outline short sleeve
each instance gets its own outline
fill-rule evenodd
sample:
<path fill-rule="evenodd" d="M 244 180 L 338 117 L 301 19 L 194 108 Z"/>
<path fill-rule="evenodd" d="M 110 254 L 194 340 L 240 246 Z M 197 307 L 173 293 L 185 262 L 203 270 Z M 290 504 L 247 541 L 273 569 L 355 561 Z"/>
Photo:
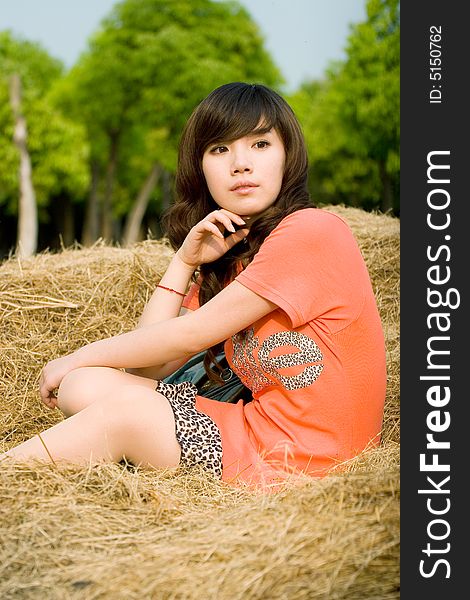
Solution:
<path fill-rule="evenodd" d="M 368 273 L 357 243 L 348 225 L 337 215 L 317 208 L 301 209 L 284 218 L 265 240 L 253 260 L 242 273 L 237 276 L 236 280 L 258 294 L 279 306 L 288 316 L 294 328 L 320 317 L 331 320 L 332 329 L 339 330 L 358 316 L 364 302 L 366 286 L 370 284 Z"/>

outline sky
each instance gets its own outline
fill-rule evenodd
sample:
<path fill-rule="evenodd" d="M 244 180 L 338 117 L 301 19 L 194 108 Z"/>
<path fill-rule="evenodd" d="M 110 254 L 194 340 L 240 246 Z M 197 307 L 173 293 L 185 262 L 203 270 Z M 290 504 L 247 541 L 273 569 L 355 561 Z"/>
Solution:
<path fill-rule="evenodd" d="M 365 6 L 366 0 L 239 0 L 258 24 L 264 36 L 267 49 L 280 69 L 286 82 L 286 91 L 294 91 L 303 81 L 321 78 L 330 61 L 345 59 L 344 50 L 349 32 L 349 25 L 365 20 L 366 15 Z M 0 30 L 8 29 L 28 40 L 40 42 L 51 55 L 62 60 L 70 68 L 87 46 L 87 39 L 98 27 L 101 20 L 118 0 L 0 0 Z"/>

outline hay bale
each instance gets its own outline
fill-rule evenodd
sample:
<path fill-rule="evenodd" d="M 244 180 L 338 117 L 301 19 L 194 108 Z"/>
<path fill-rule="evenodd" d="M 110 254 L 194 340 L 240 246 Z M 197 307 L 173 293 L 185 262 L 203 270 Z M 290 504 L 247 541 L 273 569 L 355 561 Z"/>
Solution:
<path fill-rule="evenodd" d="M 199 472 L 131 472 L 120 465 L 85 467 L 3 463 L 0 473 L 0 521 L 2 525 L 0 552 L 0 598 L 183 598 L 187 599 L 276 598 L 398 598 L 399 417 L 398 350 L 399 225 L 395 218 L 343 207 L 328 207 L 348 220 L 357 238 L 370 271 L 387 339 L 388 386 L 382 447 L 366 452 L 321 481 L 306 478 L 268 496 L 230 487 Z M 163 242 L 147 241 L 125 250 L 98 245 L 90 249 L 69 249 L 57 254 L 45 253 L 27 260 L 9 259 L 0 266 L 0 437 L 5 450 L 60 420 L 60 415 L 43 407 L 37 396 L 37 382 L 43 363 L 91 341 L 125 331 L 134 325 L 173 253 Z"/>

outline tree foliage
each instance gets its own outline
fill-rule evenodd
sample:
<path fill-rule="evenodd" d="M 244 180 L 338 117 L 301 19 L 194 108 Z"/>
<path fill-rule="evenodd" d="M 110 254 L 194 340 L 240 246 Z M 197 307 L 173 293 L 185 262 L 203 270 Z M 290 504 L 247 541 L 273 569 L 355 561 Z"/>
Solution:
<path fill-rule="evenodd" d="M 258 82 L 279 89 L 283 78 L 264 46 L 264 40 L 256 23 L 238 2 L 207 0 L 122 0 L 116 3 L 89 41 L 87 49 L 68 73 L 39 45 L 13 36 L 10 32 L 0 32 L 0 224 L 3 252 L 14 243 L 9 232 L 18 211 L 18 152 L 13 142 L 13 119 L 8 97 L 9 76 L 16 72 L 21 77 L 33 177 L 45 245 L 50 245 L 50 237 L 68 228 L 68 239 L 80 238 L 79 228 L 83 225 L 82 241 L 92 242 L 100 236 L 121 241 L 132 231 L 130 242 L 149 224 L 156 224 L 159 213 L 169 204 L 180 133 L 191 111 L 213 88 L 230 81 Z M 399 0 L 367 0 L 367 20 L 351 28 L 346 48 L 346 60 L 331 64 L 322 81 L 305 82 L 289 99 L 304 129 L 310 158 L 310 185 L 313 198 L 319 203 L 342 203 L 398 212 L 399 160 Z"/>
<path fill-rule="evenodd" d="M 156 163 L 168 172 L 175 172 L 178 139 L 185 121 L 196 104 L 218 85 L 234 80 L 257 81 L 275 86 L 281 84 L 281 76 L 264 47 L 264 42 L 257 26 L 238 3 L 207 0 L 125 0 L 115 5 L 91 40 L 88 49 L 68 75 L 55 87 L 54 98 L 73 117 L 81 120 L 88 132 L 91 146 L 91 158 L 99 167 L 101 174 L 100 192 L 103 216 L 115 216 L 129 212 L 136 197 Z M 100 231 L 110 230 L 109 224 Z"/>
<path fill-rule="evenodd" d="M 317 199 L 324 202 L 342 202 L 371 208 L 378 207 L 384 211 L 398 208 L 399 154 L 399 0 L 369 0 L 367 4 L 367 20 L 353 27 L 346 48 L 347 58 L 344 62 L 331 65 L 324 81 L 305 84 L 291 99 L 304 125 L 312 166 L 311 172 L 312 192 Z"/>
<path fill-rule="evenodd" d="M 76 199 L 82 198 L 88 185 L 87 153 L 88 147 L 83 128 L 60 113 L 53 105 L 48 97 L 48 91 L 55 81 L 62 77 L 63 68 L 59 61 L 51 57 L 40 45 L 16 38 L 9 32 L 0 32 L 0 210 L 1 217 L 0 228 L 9 215 L 16 216 L 18 208 L 19 186 L 18 174 L 19 156 L 13 141 L 14 120 L 9 100 L 9 79 L 15 73 L 19 75 L 22 83 L 22 111 L 27 122 L 28 132 L 28 150 L 31 158 L 34 187 L 39 208 L 39 219 L 45 223 L 49 218 L 49 208 L 54 199 L 66 196 Z"/>

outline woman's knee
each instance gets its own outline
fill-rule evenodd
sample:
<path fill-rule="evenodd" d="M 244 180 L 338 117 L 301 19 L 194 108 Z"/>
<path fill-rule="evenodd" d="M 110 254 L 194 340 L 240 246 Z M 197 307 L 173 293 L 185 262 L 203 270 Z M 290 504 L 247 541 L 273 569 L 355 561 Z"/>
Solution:
<path fill-rule="evenodd" d="M 103 395 L 106 391 L 106 379 L 110 380 L 107 371 L 115 371 L 114 369 L 91 367 L 82 367 L 74 370 L 68 373 L 61 382 L 58 392 L 57 402 L 59 409 L 63 412 L 65 416 L 70 416 L 84 409 Z"/>
<path fill-rule="evenodd" d="M 154 390 L 156 385 L 154 380 L 127 373 L 117 369 L 106 367 L 83 367 L 70 372 L 63 380 L 59 388 L 58 399 L 58 406 L 67 417 L 82 410 L 97 400 L 108 395 L 119 395 L 120 391 L 127 386 L 135 385 Z"/>

